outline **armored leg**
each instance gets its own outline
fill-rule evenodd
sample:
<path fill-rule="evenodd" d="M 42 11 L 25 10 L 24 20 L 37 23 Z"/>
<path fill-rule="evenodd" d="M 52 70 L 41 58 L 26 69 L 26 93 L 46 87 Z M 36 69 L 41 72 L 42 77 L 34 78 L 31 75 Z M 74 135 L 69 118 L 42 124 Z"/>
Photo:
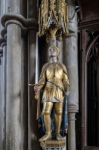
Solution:
<path fill-rule="evenodd" d="M 44 121 L 46 131 L 45 135 L 41 138 L 40 139 L 39 141 L 42 142 L 40 141 L 45 141 L 49 139 L 51 139 L 51 119 L 50 115 L 52 110 L 53 104 L 52 102 L 45 102 L 43 106 L 43 109 Z"/>
<path fill-rule="evenodd" d="M 56 127 L 56 138 L 57 140 L 61 140 L 62 138 L 60 134 L 60 131 L 62 119 L 63 105 L 63 103 L 56 103 L 55 106 L 55 113 Z"/>

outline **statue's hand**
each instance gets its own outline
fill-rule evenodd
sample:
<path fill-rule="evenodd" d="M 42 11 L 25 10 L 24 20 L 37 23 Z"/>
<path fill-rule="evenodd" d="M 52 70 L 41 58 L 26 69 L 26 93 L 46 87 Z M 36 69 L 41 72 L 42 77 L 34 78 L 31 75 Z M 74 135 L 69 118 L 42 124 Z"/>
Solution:
<path fill-rule="evenodd" d="M 35 85 L 34 88 L 35 95 L 35 99 L 38 100 L 40 97 L 40 90 L 39 86 Z"/>

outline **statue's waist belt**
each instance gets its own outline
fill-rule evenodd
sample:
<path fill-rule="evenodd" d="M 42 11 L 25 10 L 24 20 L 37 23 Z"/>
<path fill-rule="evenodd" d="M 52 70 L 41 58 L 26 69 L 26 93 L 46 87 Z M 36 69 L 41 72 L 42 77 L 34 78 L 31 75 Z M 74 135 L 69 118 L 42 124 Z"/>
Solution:
<path fill-rule="evenodd" d="M 53 84 L 54 85 L 62 91 L 63 91 L 64 95 L 65 93 L 64 89 L 53 82 L 49 80 L 46 82 Z"/>

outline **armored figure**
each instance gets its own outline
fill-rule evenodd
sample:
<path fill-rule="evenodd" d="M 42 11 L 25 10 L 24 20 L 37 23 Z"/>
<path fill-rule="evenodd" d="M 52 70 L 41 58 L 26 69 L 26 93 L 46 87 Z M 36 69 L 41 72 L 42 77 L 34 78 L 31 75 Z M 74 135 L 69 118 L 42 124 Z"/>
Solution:
<path fill-rule="evenodd" d="M 61 137 L 60 131 L 62 119 L 63 107 L 65 94 L 69 91 L 69 81 L 66 67 L 61 63 L 58 60 L 59 52 L 61 51 L 57 47 L 53 45 L 54 46 L 50 46 L 48 51 L 49 57 L 49 62 L 44 65 L 41 72 L 40 78 L 38 83 L 39 84 L 34 86 L 35 96 L 36 99 L 38 99 L 40 94 L 40 90 L 43 89 L 42 101 L 43 105 L 42 115 L 44 115 L 44 123 L 46 131 L 45 135 L 42 137 L 41 137 L 39 141 L 45 141 L 51 139 L 52 135 L 51 134 L 51 113 L 53 108 L 55 111 L 55 116 L 56 134 L 56 140 L 61 140 L 62 136 Z"/>

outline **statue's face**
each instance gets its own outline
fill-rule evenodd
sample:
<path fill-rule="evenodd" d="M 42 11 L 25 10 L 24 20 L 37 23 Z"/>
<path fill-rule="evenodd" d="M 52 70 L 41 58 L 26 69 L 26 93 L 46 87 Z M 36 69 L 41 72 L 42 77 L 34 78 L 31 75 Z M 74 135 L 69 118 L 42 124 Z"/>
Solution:
<path fill-rule="evenodd" d="M 49 48 L 48 53 L 49 57 L 57 57 L 58 56 L 58 52 L 53 48 Z"/>

